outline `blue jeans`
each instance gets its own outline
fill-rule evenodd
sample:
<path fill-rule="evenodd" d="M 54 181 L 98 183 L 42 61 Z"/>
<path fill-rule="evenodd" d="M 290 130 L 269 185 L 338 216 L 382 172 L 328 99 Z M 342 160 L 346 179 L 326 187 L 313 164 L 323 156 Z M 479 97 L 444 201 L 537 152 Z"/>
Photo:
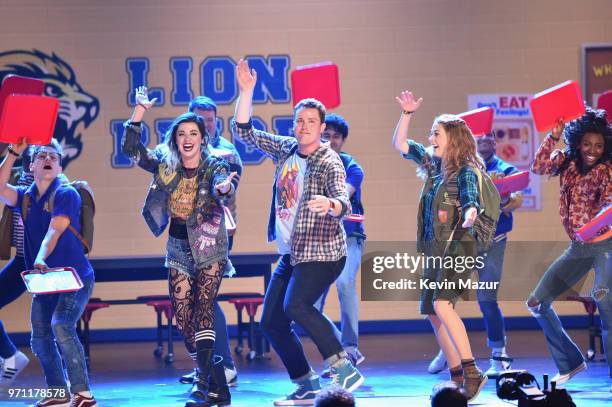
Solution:
<path fill-rule="evenodd" d="M 80 291 L 54 294 L 34 295 L 32 302 L 31 317 L 32 329 L 31 344 L 33 353 L 39 358 L 45 377 L 48 388 L 58 388 L 67 389 L 67 384 L 62 365 L 63 360 L 70 382 L 70 392 L 74 393 L 89 390 L 89 383 L 83 347 L 77 335 L 75 326 L 90 298 L 94 285 L 94 278 L 82 282 L 84 286 Z"/>
<path fill-rule="evenodd" d="M 334 334 L 333 325 L 314 305 L 316 301 L 329 287 L 336 279 L 342 270 L 345 262 L 345 258 L 331 262 L 306 262 L 291 266 L 289 255 L 283 255 L 276 268 L 266 291 L 261 320 L 261 327 L 268 340 L 283 362 L 292 380 L 297 381 L 311 373 L 311 368 L 306 358 L 301 342 L 291 326 L 292 321 L 298 323 L 310 336 L 328 365 L 333 363 L 345 354 L 341 344 Z"/>
<path fill-rule="evenodd" d="M 528 307 L 537 320 L 544 332 L 549 350 L 558 369 L 561 374 L 568 373 L 584 362 L 584 358 L 580 350 L 564 330 L 558 317 L 551 304 L 554 300 L 577 283 L 593 268 L 595 269 L 595 278 L 593 293 L 600 314 L 603 342 L 608 363 L 612 368 L 612 338 L 608 335 L 612 321 L 612 294 L 608 291 L 612 285 L 612 238 L 602 242 L 590 244 L 573 241 L 563 254 L 551 264 L 530 296 L 528 303 Z"/>
<path fill-rule="evenodd" d="M 341 311 L 341 331 L 338 330 L 334 323 L 334 332 L 336 336 L 341 342 L 344 348 L 353 347 L 358 347 L 359 302 L 356 284 L 356 277 L 360 266 L 364 243 L 362 238 L 354 237 L 347 237 L 347 256 L 346 263 L 340 275 L 335 282 L 338 293 Z M 329 287 L 316 302 L 314 306 L 323 313 L 326 297 L 329 291 Z"/>
<path fill-rule="evenodd" d="M 25 286 L 21 277 L 20 273 L 26 269 L 23 256 L 16 256 L 10 260 L 0 272 L 0 309 L 17 299 L 25 290 Z M 5 359 L 14 355 L 17 350 L 8 336 L 1 321 L 0 322 L 0 357 Z"/>
<path fill-rule="evenodd" d="M 483 315 L 488 338 L 487 343 L 490 348 L 498 348 L 506 346 L 506 339 L 504 321 L 503 316 L 497 302 L 499 284 L 497 288 L 493 290 L 477 290 L 477 297 L 480 308 Z M 501 282 L 506 244 L 506 239 L 499 242 L 493 242 L 487 253 L 484 267 L 479 272 L 479 281 L 484 282 Z"/>

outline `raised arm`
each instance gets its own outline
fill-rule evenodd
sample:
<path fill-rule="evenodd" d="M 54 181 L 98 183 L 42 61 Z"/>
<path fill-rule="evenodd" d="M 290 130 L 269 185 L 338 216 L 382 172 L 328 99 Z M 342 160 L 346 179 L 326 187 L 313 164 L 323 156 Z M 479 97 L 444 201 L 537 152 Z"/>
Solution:
<path fill-rule="evenodd" d="M 411 91 L 403 91 L 396 99 L 402 110 L 400 117 L 395 129 L 392 142 L 395 149 L 405 155 L 409 153 L 408 140 L 408 132 L 411 116 L 420 106 L 423 100 L 422 98 L 415 100 Z"/>
<path fill-rule="evenodd" d="M 11 206 L 15 206 L 17 203 L 18 196 L 16 188 L 8 183 L 11 175 L 11 171 L 15 162 L 26 148 L 28 147 L 25 141 L 19 145 L 11 145 L 8 147 L 8 151 L 0 167 L 0 200 L 5 204 Z"/>
<path fill-rule="evenodd" d="M 289 143 L 295 143 L 295 138 L 275 135 L 254 129 L 251 122 L 253 90 L 257 80 L 257 75 L 255 69 L 249 69 L 247 62 L 241 59 L 236 66 L 236 74 L 239 90 L 239 96 L 236 103 L 234 119 L 231 124 L 232 133 L 236 137 L 240 138 L 247 146 L 257 149 L 276 162 L 280 156 L 282 149 Z"/>
<path fill-rule="evenodd" d="M 235 120 L 239 123 L 249 123 L 252 113 L 252 101 L 254 89 L 257 79 L 257 73 L 254 69 L 250 69 L 247 62 L 244 59 L 240 59 L 236 67 L 236 74 L 239 91 L 239 95 L 235 110 Z"/>
<path fill-rule="evenodd" d="M 562 164 L 565 159 L 565 154 L 560 150 L 555 150 L 555 147 L 560 139 L 564 129 L 565 125 L 562 119 L 559 119 L 558 123 L 556 124 L 551 133 L 548 134 L 539 147 L 536 153 L 535 158 L 531 166 L 531 171 L 536 174 L 541 175 L 551 175 Z"/>
<path fill-rule="evenodd" d="M 157 100 L 157 97 L 149 101 L 147 88 L 143 86 L 136 89 L 136 104 L 131 117 L 124 125 L 125 130 L 122 142 L 122 152 L 136 162 L 142 168 L 149 172 L 153 172 L 157 166 L 158 161 L 154 156 L 152 152 L 143 145 L 141 140 L 142 122 L 145 112 L 153 106 Z"/>

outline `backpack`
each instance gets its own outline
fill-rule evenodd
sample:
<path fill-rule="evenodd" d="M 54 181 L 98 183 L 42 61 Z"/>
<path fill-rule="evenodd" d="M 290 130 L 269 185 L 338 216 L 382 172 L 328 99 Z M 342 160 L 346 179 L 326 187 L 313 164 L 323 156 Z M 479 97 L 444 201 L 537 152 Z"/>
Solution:
<path fill-rule="evenodd" d="M 61 185 L 59 188 L 65 185 L 69 185 L 75 188 L 81 198 L 80 218 L 81 230 L 81 234 L 70 224 L 68 228 L 81 242 L 86 254 L 90 253 L 93 247 L 94 225 L 95 205 L 94 194 L 88 183 L 83 180 L 77 180 L 75 181 Z M 21 214 L 23 222 L 25 225 L 28 207 L 30 202 L 30 194 L 26 193 L 23 199 L 21 209 Z M 50 213 L 52 213 L 54 204 L 56 189 L 50 194 L 48 201 L 48 208 Z"/>
<path fill-rule="evenodd" d="M 478 169 L 474 169 L 478 177 L 480 205 L 480 211 L 477 216 L 472 229 L 478 243 L 479 250 L 484 251 L 488 250 L 495 236 L 496 232 L 497 224 L 501 211 L 500 207 L 501 199 L 500 195 L 489 174 Z"/>

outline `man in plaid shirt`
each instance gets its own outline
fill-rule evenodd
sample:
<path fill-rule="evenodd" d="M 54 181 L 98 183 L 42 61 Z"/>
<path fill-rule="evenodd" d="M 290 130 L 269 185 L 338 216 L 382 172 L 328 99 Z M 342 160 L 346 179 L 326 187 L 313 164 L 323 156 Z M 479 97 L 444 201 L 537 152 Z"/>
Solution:
<path fill-rule="evenodd" d="M 339 385 L 353 392 L 365 379 L 349 360 L 330 323 L 314 305 L 323 292 L 331 285 L 342 271 L 346 258 L 346 237 L 342 224 L 342 217 L 351 210 L 345 183 L 345 171 L 340 157 L 325 143 L 321 143 L 321 135 L 325 127 L 325 107 L 316 99 L 306 99 L 299 102 L 294 111 L 294 137 L 282 137 L 253 129 L 251 120 L 252 97 L 258 74 L 243 60 L 239 60 L 236 70 L 240 93 L 231 130 L 249 146 L 257 149 L 273 160 L 275 169 L 272 204 L 268 230 L 268 241 L 276 240 L 281 258 L 266 292 L 261 323 L 262 330 L 285 365 L 292 381 L 297 384 L 296 390 L 282 399 L 275 401 L 274 405 L 311 405 L 320 389 L 319 379 L 308 362 L 299 339 L 290 326 L 294 320 L 310 335 L 331 371 L 334 385 Z"/>

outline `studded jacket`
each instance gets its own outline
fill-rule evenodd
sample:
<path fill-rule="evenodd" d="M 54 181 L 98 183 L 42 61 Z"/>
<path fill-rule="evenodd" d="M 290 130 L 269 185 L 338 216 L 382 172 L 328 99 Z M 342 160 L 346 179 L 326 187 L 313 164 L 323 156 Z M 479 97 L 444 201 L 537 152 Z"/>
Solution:
<path fill-rule="evenodd" d="M 205 153 L 197 171 L 198 189 L 193 211 L 187 220 L 186 224 L 189 241 L 196 268 L 203 268 L 221 260 L 227 259 L 228 253 L 228 239 L 221 200 L 226 199 L 234 193 L 234 186 L 225 196 L 220 196 L 218 192 L 214 186 L 226 179 L 228 175 L 229 165 L 221 158 Z M 142 214 L 149 228 L 156 237 L 162 234 L 169 222 L 170 218 L 168 207 L 168 202 L 171 194 L 177 187 L 184 174 L 182 166 L 168 174 L 167 167 L 155 153 L 147 149 L 141 142 L 141 127 L 133 124 L 128 121 L 125 125 L 125 131 L 122 143 L 122 152 L 133 159 L 140 167 L 153 174 L 153 178 L 142 210 Z"/>

